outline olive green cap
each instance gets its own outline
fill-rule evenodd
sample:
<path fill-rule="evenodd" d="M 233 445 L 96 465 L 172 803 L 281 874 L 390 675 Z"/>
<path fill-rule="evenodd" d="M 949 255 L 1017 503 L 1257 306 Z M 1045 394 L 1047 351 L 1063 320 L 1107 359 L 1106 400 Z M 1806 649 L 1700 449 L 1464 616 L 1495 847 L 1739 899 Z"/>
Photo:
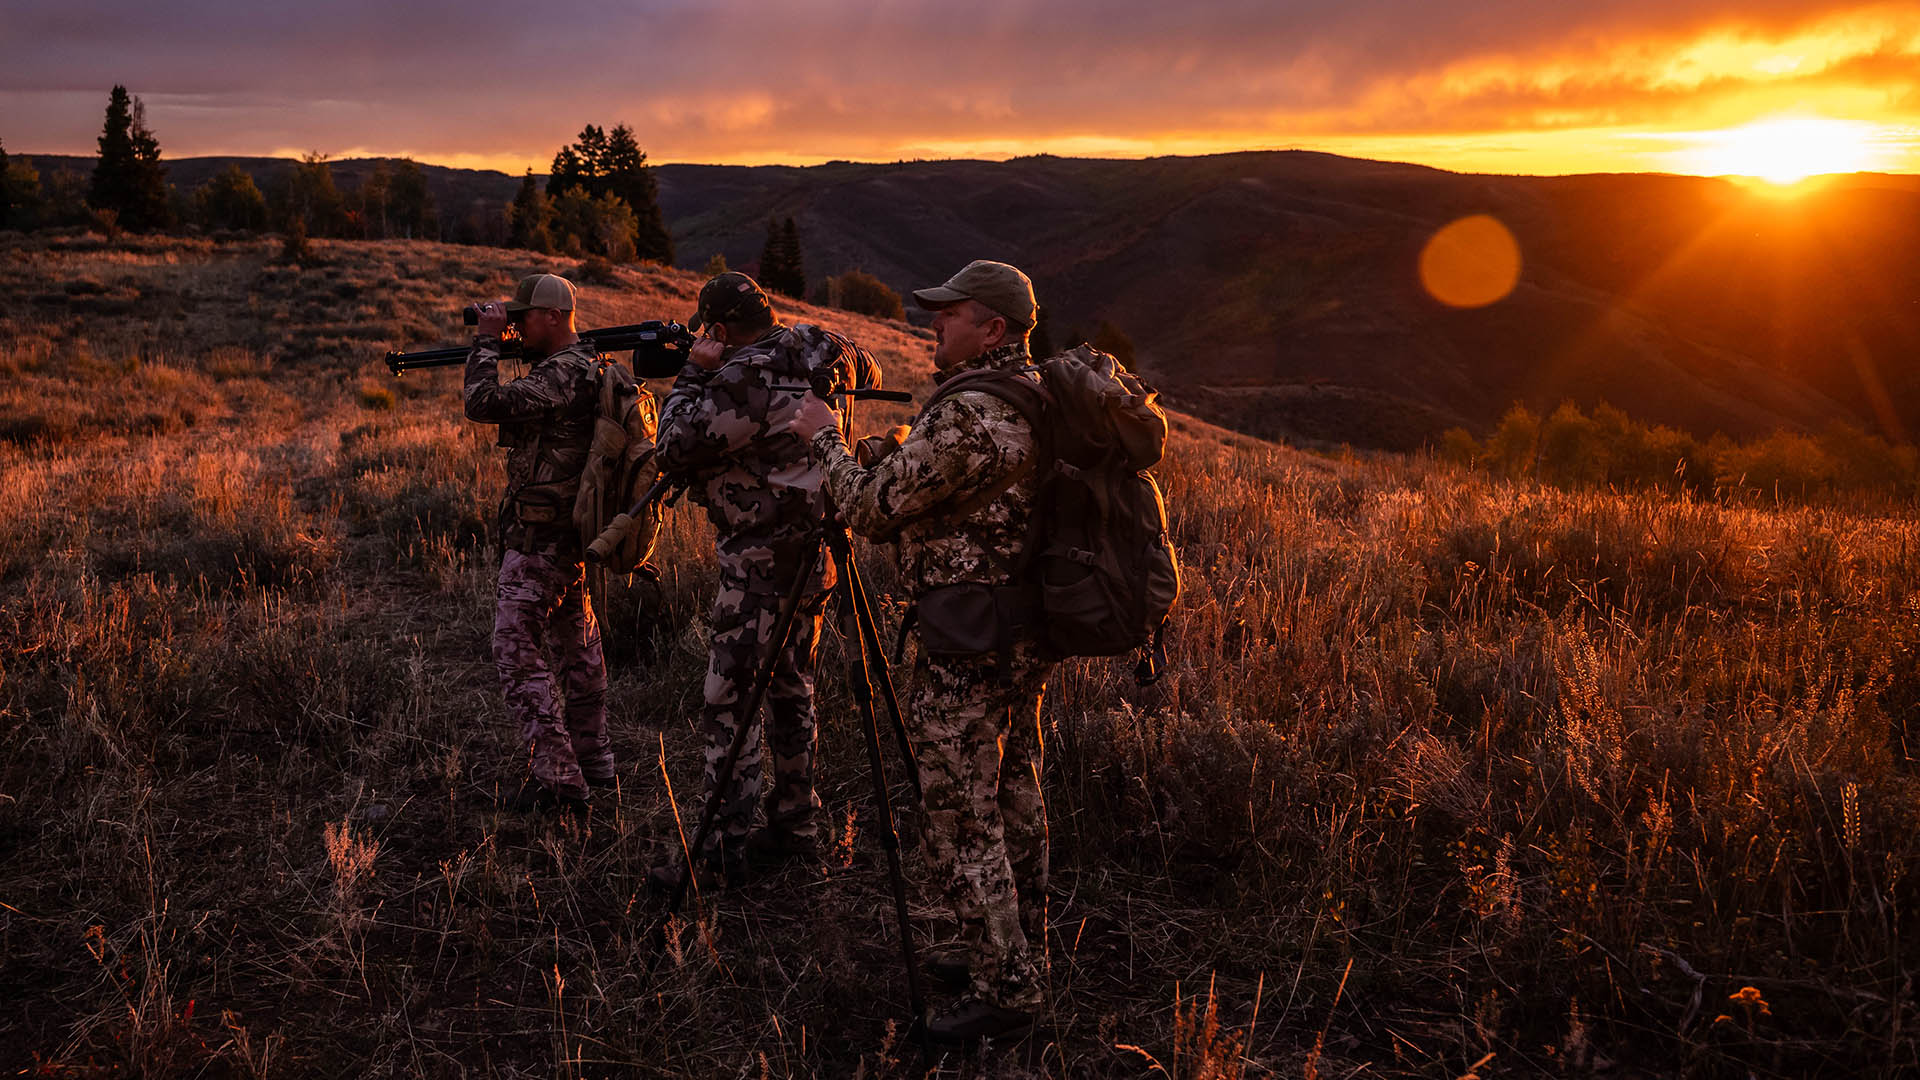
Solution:
<path fill-rule="evenodd" d="M 729 323 L 745 317 L 750 318 L 771 310 L 770 301 L 756 281 L 744 273 L 731 271 L 715 276 L 702 287 L 698 298 L 697 309 L 686 325 L 690 331 L 698 332 L 704 324 Z"/>
<path fill-rule="evenodd" d="M 971 299 L 984 305 L 1023 330 L 1030 330 L 1036 322 L 1037 306 L 1031 281 L 1022 271 L 1006 263 L 987 260 L 974 260 L 942 285 L 914 291 L 912 295 L 919 307 L 937 309 L 960 300 Z"/>

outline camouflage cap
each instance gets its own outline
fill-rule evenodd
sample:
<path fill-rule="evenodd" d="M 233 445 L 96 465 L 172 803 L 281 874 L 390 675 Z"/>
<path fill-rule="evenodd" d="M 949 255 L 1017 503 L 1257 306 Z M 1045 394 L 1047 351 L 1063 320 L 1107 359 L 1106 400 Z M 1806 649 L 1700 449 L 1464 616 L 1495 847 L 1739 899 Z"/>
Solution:
<path fill-rule="evenodd" d="M 1006 263 L 975 259 L 941 286 L 913 291 L 912 295 L 920 307 L 937 309 L 963 299 L 971 299 L 979 302 L 1024 330 L 1033 328 L 1036 319 L 1037 306 L 1031 281 L 1022 271 Z"/>
<path fill-rule="evenodd" d="M 553 274 L 537 273 L 522 278 L 517 285 L 513 298 L 506 303 L 505 308 L 508 313 L 518 313 L 533 309 L 548 309 L 570 311 L 575 309 L 575 289 L 567 279 Z"/>
<path fill-rule="evenodd" d="M 727 323 L 771 312 L 771 304 L 765 293 L 754 279 L 742 272 L 730 271 L 715 276 L 702 287 L 698 299 L 697 310 L 687 323 L 688 330 L 698 332 L 704 324 Z"/>

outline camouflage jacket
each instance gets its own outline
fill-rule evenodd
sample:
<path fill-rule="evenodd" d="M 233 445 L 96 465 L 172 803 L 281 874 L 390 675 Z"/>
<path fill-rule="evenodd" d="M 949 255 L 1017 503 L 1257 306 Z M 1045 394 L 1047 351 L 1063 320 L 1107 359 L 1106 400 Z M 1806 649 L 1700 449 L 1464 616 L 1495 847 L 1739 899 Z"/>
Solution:
<path fill-rule="evenodd" d="M 757 340 L 732 352 L 718 370 L 709 371 L 690 364 L 680 374 L 662 409 L 657 446 L 663 469 L 690 477 L 690 496 L 706 508 L 715 529 L 722 573 L 751 589 L 776 592 L 792 579 L 793 567 L 812 564 L 819 549 L 818 526 L 823 513 L 820 470 L 812 464 L 806 445 L 784 430 L 815 369 L 842 364 L 850 385 L 878 387 L 881 372 L 869 352 L 846 340 L 812 325 L 775 326 Z M 820 585 L 831 584 L 831 567 L 824 568 Z"/>
<path fill-rule="evenodd" d="M 854 461 L 839 430 L 826 428 L 815 435 L 811 449 L 825 471 L 827 490 L 853 530 L 871 538 L 899 537 L 901 566 L 916 597 L 935 587 L 963 583 L 1007 585 L 1026 544 L 1037 488 L 1036 476 L 1025 476 L 988 503 L 957 519 L 952 512 L 1024 466 L 1039 452 L 1033 431 L 1015 408 L 985 391 L 963 390 L 935 403 L 919 417 L 899 449 L 866 469 Z M 993 350 L 955 370 L 1021 367 L 1031 362 L 1023 345 L 1012 345 Z"/>
<path fill-rule="evenodd" d="M 467 358 L 464 387 L 465 413 L 470 420 L 500 425 L 498 445 L 508 448 L 506 491 L 500 507 L 499 534 L 505 547 L 527 552 L 548 551 L 579 557 L 581 544 L 570 516 L 582 471 L 586 463 L 598 404 L 594 372 L 597 356 L 589 344 L 575 343 L 537 361 L 526 375 L 503 385 L 498 379 L 499 338 L 479 337 Z"/>

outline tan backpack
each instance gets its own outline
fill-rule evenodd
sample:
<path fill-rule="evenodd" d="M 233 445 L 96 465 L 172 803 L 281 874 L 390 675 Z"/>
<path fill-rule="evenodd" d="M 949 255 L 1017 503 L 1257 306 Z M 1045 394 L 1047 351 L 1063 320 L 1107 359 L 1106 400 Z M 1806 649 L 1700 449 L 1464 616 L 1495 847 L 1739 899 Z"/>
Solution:
<path fill-rule="evenodd" d="M 640 503 L 659 475 L 655 442 L 658 424 L 658 408 L 653 395 L 637 385 L 628 367 L 606 356 L 599 357 L 595 372 L 599 402 L 592 439 L 573 509 L 573 521 L 580 536 L 583 550 L 600 538 L 610 523 Z M 629 575 L 644 565 L 653 552 L 660 524 L 655 504 L 648 503 L 621 539 L 589 563 L 590 585 L 597 594 L 604 586 L 605 573 Z"/>

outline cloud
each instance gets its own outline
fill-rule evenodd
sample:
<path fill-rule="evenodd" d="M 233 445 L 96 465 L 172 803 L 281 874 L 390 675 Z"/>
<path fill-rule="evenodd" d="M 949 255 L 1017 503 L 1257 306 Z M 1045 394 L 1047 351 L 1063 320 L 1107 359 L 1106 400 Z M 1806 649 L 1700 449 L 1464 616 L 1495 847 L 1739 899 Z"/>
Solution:
<path fill-rule="evenodd" d="M 108 86 L 121 81 L 141 96 L 169 154 L 258 152 L 286 146 L 382 148 L 442 161 L 457 155 L 540 165 L 585 123 L 630 123 L 656 160 L 812 160 L 1070 149 L 1123 153 L 1492 135 L 1517 148 L 1552 133 L 1633 128 L 1698 129 L 1789 106 L 1876 113 L 1853 118 L 1911 127 L 1920 76 L 1920 14 L 1907 5 L 1760 0 L 1602 0 L 1577 6 L 1506 0 L 1451 5 L 1411 0 L 1242 0 L 1177 5 L 1158 0 L 984 0 L 962 11 L 924 0 L 803 0 L 778 6 L 734 0 L 648 0 L 611 7 L 559 0 L 537 11 L 495 0 L 421 6 L 351 0 L 327 7 L 263 9 L 233 0 L 156 5 L 28 0 L 15 6 L 0 46 L 0 137 L 21 150 L 90 151 Z"/>

